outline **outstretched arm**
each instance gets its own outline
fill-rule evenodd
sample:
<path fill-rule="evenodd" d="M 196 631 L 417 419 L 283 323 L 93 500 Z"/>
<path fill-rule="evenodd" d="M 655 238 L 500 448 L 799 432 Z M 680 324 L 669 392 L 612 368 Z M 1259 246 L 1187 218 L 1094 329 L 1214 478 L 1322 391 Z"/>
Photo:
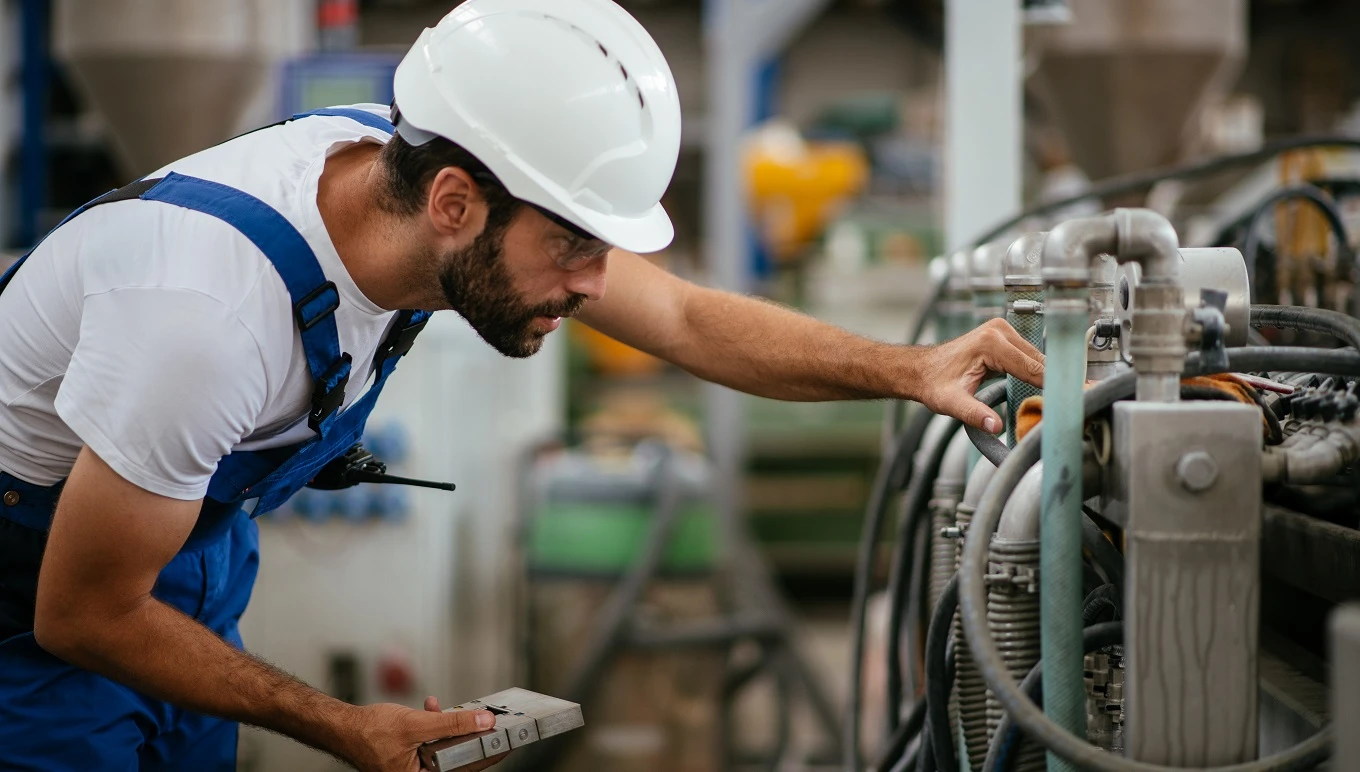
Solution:
<path fill-rule="evenodd" d="M 610 258 L 608 295 L 585 308 L 580 320 L 625 343 L 669 361 L 702 378 L 759 396 L 792 401 L 814 401 L 856 399 L 906 399 L 920 402 L 937 412 L 954 416 L 976 427 L 998 432 L 1002 424 L 994 411 L 973 398 L 973 394 L 991 371 L 1012 374 L 1035 385 L 1042 385 L 1043 356 L 1002 321 L 991 322 L 960 338 L 938 346 L 904 346 L 869 340 L 768 301 L 706 288 L 689 283 L 630 253 L 616 251 Z"/>

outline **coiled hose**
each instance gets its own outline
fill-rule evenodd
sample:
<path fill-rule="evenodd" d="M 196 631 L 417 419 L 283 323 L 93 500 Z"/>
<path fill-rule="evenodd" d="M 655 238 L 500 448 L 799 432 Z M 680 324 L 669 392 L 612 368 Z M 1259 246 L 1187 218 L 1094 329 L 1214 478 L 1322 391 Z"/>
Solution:
<path fill-rule="evenodd" d="M 1259 204 L 1247 225 L 1247 236 L 1243 251 L 1252 297 L 1257 295 L 1256 283 L 1257 275 L 1256 265 L 1260 245 L 1259 222 L 1272 211 L 1274 205 L 1289 200 L 1303 200 L 1314 204 L 1323 214 L 1337 241 L 1337 264 L 1346 266 L 1346 280 L 1354 280 L 1356 268 L 1355 256 L 1350 246 L 1342 217 L 1332 197 L 1320 188 L 1310 184 L 1301 184 L 1284 187 L 1273 191 Z"/>
<path fill-rule="evenodd" d="M 1360 351 L 1360 320 L 1336 311 L 1299 306 L 1253 305 L 1251 309 L 1251 325 L 1257 328 L 1265 327 L 1320 332 L 1330 335 Z"/>
<path fill-rule="evenodd" d="M 1335 147 L 1360 148 L 1360 139 L 1342 136 L 1299 136 L 1268 142 L 1255 150 L 1240 154 L 1220 156 L 1180 165 L 1123 175 L 1098 182 L 1076 195 L 1047 201 L 1018 213 L 999 223 L 972 241 L 972 246 L 977 247 L 994 240 L 1029 219 L 1060 211 L 1074 204 L 1089 200 L 1109 198 L 1148 189 L 1165 180 L 1190 179 L 1212 175 L 1233 167 L 1252 165 L 1269 159 L 1289 150 L 1310 147 Z"/>
<path fill-rule="evenodd" d="M 927 504 L 934 479 L 937 475 L 950 442 L 961 423 L 952 420 L 911 482 L 900 513 L 899 526 L 899 538 L 890 562 L 888 592 L 890 600 L 885 649 L 887 653 L 885 685 L 890 727 L 896 727 L 898 712 L 905 696 L 901 651 L 903 624 L 914 569 L 918 568 L 916 557 L 919 550 L 918 542 L 924 530 L 922 523 L 928 512 Z"/>
<path fill-rule="evenodd" d="M 999 522 L 1002 506 L 1025 472 L 1039 459 L 1041 428 L 1023 439 L 1001 465 L 978 507 L 973 524 L 967 536 L 957 586 L 961 617 L 970 647 L 986 681 L 1017 725 L 1051 752 L 1080 767 L 1095 772 L 1173 772 L 1176 768 L 1138 762 L 1105 753 L 1056 725 L 1024 694 L 1006 667 L 986 621 L 986 562 L 990 540 Z M 1240 348 L 1228 350 L 1228 371 L 1290 370 L 1352 375 L 1360 374 L 1360 352 L 1296 348 Z M 1294 772 L 1313 768 L 1331 755 L 1331 728 L 1325 728 L 1307 740 L 1282 753 L 1261 760 L 1205 770 L 1200 772 Z M 1129 373 L 1105 380 L 1085 393 L 1083 413 L 1087 418 L 1134 393 L 1136 374 Z M 1186 374 L 1204 374 L 1218 370 L 1202 366 L 1199 355 L 1187 357 Z"/>
<path fill-rule="evenodd" d="M 852 604 L 852 629 L 853 633 L 850 690 L 845 731 L 844 760 L 847 770 L 860 770 L 860 738 L 863 660 L 865 640 L 865 617 L 874 557 L 892 494 L 903 486 L 912 476 L 912 457 L 934 415 L 923 410 L 914 414 L 899 437 L 891 453 L 881 464 L 870 495 L 860 542 Z M 889 711 L 892 727 L 897 727 L 896 702 Z"/>

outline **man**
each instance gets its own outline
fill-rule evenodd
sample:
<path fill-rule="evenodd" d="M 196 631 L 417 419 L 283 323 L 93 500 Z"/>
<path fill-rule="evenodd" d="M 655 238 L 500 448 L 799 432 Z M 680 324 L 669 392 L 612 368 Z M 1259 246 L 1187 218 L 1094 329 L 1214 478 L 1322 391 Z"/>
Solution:
<path fill-rule="evenodd" d="M 257 532 L 241 503 L 255 500 L 255 515 L 279 505 L 354 444 L 377 394 L 430 311 L 454 309 L 505 356 L 528 357 L 569 316 L 708 379 L 763 396 L 793 400 L 907 398 L 996 432 L 1000 421 L 971 395 L 987 371 L 1005 371 L 1038 383 L 1043 358 L 1001 323 L 935 348 L 907 348 L 865 340 L 767 303 L 686 284 L 633 254 L 666 247 L 673 230 L 660 202 L 678 155 L 680 116 L 672 74 L 648 33 L 610 0 L 470 0 L 422 35 L 397 72 L 392 115 L 374 105 L 318 111 L 191 156 L 95 203 L 58 228 L 10 276 L 0 295 L 0 700 L 0 768 L 44 770 L 233 769 L 238 721 L 284 733 L 365 770 L 416 770 L 420 743 L 489 727 L 489 713 L 444 714 L 389 705 L 353 707 L 332 699 L 242 651 L 237 626 L 255 576 Z"/>

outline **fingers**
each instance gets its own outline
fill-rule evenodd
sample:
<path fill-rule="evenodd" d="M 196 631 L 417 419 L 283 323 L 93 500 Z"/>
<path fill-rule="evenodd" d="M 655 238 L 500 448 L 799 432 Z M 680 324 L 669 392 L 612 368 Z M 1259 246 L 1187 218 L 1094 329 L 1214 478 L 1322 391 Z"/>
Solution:
<path fill-rule="evenodd" d="M 992 434 L 999 434 L 1003 429 L 1004 425 L 996 412 L 986 405 L 967 394 L 954 394 L 939 406 L 939 412 L 958 419 L 967 425 L 986 431 Z"/>
<path fill-rule="evenodd" d="M 437 697 L 432 696 L 425 698 L 424 705 L 424 710 L 432 712 L 440 712 L 441 710 L 438 699 Z"/>
<path fill-rule="evenodd" d="M 495 716 L 489 711 L 479 710 L 481 711 L 453 711 L 440 714 L 440 718 L 444 723 L 443 728 L 447 733 L 443 736 L 450 737 L 471 734 L 493 728 L 495 724 Z"/>
<path fill-rule="evenodd" d="M 1036 387 L 1043 387 L 1044 361 L 1043 355 L 1021 337 L 1004 321 L 997 320 L 986 325 L 992 330 L 993 336 L 984 355 L 987 364 L 991 369 L 1012 375 Z"/>

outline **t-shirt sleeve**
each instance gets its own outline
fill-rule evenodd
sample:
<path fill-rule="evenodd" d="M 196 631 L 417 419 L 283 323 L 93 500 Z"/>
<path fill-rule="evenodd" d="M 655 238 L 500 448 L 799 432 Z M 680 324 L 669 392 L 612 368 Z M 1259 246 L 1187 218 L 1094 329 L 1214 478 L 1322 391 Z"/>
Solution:
<path fill-rule="evenodd" d="M 122 477 L 146 491 L 181 500 L 202 499 L 221 458 L 253 431 L 269 393 L 264 360 L 254 337 L 231 308 L 200 291 L 174 288 L 120 288 L 85 298 L 79 339 L 54 404 L 59 416 L 83 442 Z"/>

